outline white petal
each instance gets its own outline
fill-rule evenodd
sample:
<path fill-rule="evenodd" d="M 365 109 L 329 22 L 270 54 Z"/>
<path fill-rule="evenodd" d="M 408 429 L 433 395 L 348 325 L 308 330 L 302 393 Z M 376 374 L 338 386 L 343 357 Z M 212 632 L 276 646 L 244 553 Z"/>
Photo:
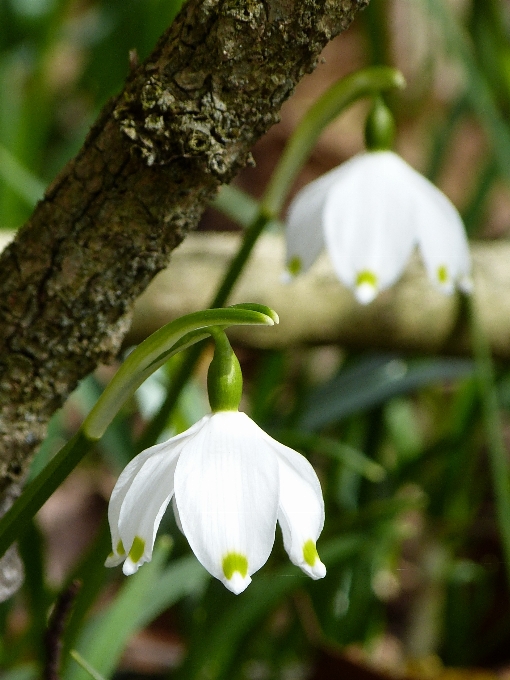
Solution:
<path fill-rule="evenodd" d="M 368 304 L 374 300 L 377 295 L 378 290 L 376 285 L 366 282 L 361 281 L 355 288 L 354 293 L 357 300 L 362 304 Z"/>
<path fill-rule="evenodd" d="M 300 454 L 276 441 L 272 440 L 278 458 L 280 478 L 280 496 L 278 520 L 281 526 L 285 548 L 292 562 L 298 566 L 306 573 L 315 579 L 324 577 L 326 573 L 325 567 L 318 556 L 315 545 L 324 525 L 324 503 L 319 480 L 311 464 Z"/>
<path fill-rule="evenodd" d="M 201 430 L 182 450 L 175 472 L 175 498 L 182 528 L 195 555 L 205 568 L 235 593 L 241 592 L 250 582 L 249 577 L 265 563 L 273 546 L 278 506 L 279 479 L 277 459 L 261 430 L 245 414 L 236 412 L 220 412 L 213 414 Z"/>
<path fill-rule="evenodd" d="M 127 573 L 134 573 L 141 564 L 151 559 L 155 536 L 163 513 L 173 492 L 173 474 L 177 457 L 182 447 L 201 426 L 201 420 L 186 431 L 164 443 L 158 444 L 142 452 L 131 461 L 121 474 L 112 493 L 109 508 L 109 519 L 112 536 L 113 554 L 107 559 L 106 566 L 114 566 L 125 558 L 123 570 Z M 144 541 L 143 552 L 139 559 L 133 560 L 129 554 L 137 537 L 137 546 L 141 547 L 140 541 Z M 123 550 L 119 552 L 119 541 Z"/>
<path fill-rule="evenodd" d="M 288 269 L 287 276 L 282 280 L 287 283 L 291 278 L 292 274 L 296 275 L 305 272 L 313 263 L 324 248 L 324 241 L 322 221 L 322 215 L 323 205 L 329 188 L 336 180 L 337 176 L 343 172 L 344 167 L 340 166 L 308 184 L 298 193 L 289 206 L 286 227 L 286 239 L 287 249 L 286 262 Z"/>
<path fill-rule="evenodd" d="M 416 220 L 418 228 L 418 243 L 424 263 L 430 278 L 434 284 L 447 294 L 451 294 L 457 285 L 466 292 L 471 292 L 472 287 L 471 276 L 471 261 L 469 247 L 463 223 L 461 218 L 456 208 L 445 195 L 425 178 L 418 174 L 419 192 L 416 197 L 418 202 Z"/>
<path fill-rule="evenodd" d="M 353 289 L 358 288 L 357 297 L 362 302 L 368 302 L 381 290 L 391 286 L 401 275 L 416 243 L 417 229 L 414 220 L 414 191 L 409 191 L 409 185 L 413 180 L 413 170 L 402 159 L 390 151 L 360 154 L 343 165 L 344 172 L 329 189 L 325 201 L 323 214 L 326 245 L 336 273 L 342 282 Z"/>
<path fill-rule="evenodd" d="M 176 524 L 181 533 L 184 534 L 184 533 L 180 519 L 179 513 L 175 498 L 175 494 L 172 498 L 172 507 Z"/>
<path fill-rule="evenodd" d="M 132 459 L 124 469 L 120 475 L 115 485 L 110 498 L 108 509 L 108 514 L 112 543 L 112 552 L 108 557 L 104 566 L 111 567 L 116 566 L 122 562 L 126 556 L 120 537 L 118 529 L 118 523 L 121 507 L 125 497 L 137 473 L 148 458 L 159 451 L 167 443 L 159 444 L 143 451 Z"/>

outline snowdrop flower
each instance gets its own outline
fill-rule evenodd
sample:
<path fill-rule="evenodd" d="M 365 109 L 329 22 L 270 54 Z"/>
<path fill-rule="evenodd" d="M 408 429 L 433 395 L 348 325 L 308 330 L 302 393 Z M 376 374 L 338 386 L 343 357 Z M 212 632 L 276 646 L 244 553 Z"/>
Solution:
<path fill-rule="evenodd" d="M 271 438 L 245 414 L 237 410 L 240 394 L 240 367 L 222 331 L 223 339 L 215 337 L 216 351 L 208 376 L 209 397 L 213 411 L 183 433 L 143 451 L 131 461 L 121 474 L 111 496 L 108 513 L 112 539 L 113 551 L 106 561 L 106 566 L 114 566 L 124 561 L 123 570 L 126 575 L 136 572 L 139 566 L 151 559 L 155 536 L 163 514 L 172 499 L 176 520 L 197 558 L 208 571 L 234 593 L 241 593 L 251 582 L 251 575 L 266 563 L 273 545 L 277 520 L 281 527 L 285 548 L 292 562 L 314 579 L 325 577 L 326 570 L 317 553 L 316 542 L 324 524 L 324 505 L 319 481 L 311 465 L 302 455 Z M 227 358 L 218 369 L 217 355 L 221 342 Z"/>
<path fill-rule="evenodd" d="M 306 271 L 326 246 L 338 278 L 353 291 L 358 301 L 365 304 L 371 302 L 379 292 L 393 285 L 401 275 L 416 244 L 419 249 L 430 279 L 443 292 L 451 294 L 456 286 L 468 293 L 471 289 L 469 248 L 461 219 L 456 209 L 445 195 L 392 151 L 378 150 L 360 154 L 307 185 L 296 197 L 289 208 L 287 223 L 287 268 L 291 276 Z"/>

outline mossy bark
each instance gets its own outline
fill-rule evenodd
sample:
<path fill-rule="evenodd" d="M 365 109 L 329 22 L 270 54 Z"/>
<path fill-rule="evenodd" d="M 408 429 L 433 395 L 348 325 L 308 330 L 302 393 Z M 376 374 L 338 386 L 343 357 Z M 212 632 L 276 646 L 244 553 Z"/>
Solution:
<path fill-rule="evenodd" d="M 82 378 L 100 362 L 108 362 L 115 356 L 128 326 L 131 304 L 168 261 L 170 253 L 197 222 L 206 203 L 221 183 L 228 182 L 249 159 L 250 146 L 278 119 L 278 110 L 303 75 L 312 70 L 325 43 L 348 26 L 354 15 L 369 0 L 190 0 L 146 62 L 133 70 L 122 93 L 107 104 L 89 134 L 81 151 L 60 173 L 16 239 L 2 254 L 0 292 L 0 406 L 0 489 L 23 476 L 32 453 L 44 435 L 48 419 Z"/>

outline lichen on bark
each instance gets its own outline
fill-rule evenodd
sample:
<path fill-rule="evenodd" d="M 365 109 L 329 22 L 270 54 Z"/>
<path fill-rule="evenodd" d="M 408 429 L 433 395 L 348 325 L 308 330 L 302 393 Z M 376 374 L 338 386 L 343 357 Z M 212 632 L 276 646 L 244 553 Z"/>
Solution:
<path fill-rule="evenodd" d="M 168 260 L 171 252 L 198 221 L 206 203 L 221 183 L 229 181 L 250 158 L 250 147 L 278 118 L 280 106 L 303 75 L 313 69 L 324 44 L 350 24 L 355 13 L 369 0 L 190 0 L 146 61 L 130 72 L 124 91 L 105 106 L 77 156 L 61 171 L 14 242 L 2 253 L 0 291 L 0 488 L 20 479 L 35 448 L 44 435 L 48 420 L 80 380 L 100 362 L 112 361 L 128 327 L 131 304 Z"/>

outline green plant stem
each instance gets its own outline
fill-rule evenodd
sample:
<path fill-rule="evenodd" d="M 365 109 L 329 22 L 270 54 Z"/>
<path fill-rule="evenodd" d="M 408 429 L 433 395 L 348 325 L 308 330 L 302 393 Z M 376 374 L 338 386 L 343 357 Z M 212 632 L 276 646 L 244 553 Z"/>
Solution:
<path fill-rule="evenodd" d="M 402 74 L 394 68 L 382 66 L 375 66 L 361 70 L 338 81 L 324 93 L 305 115 L 290 138 L 260 202 L 257 213 L 246 231 L 241 245 L 215 295 L 209 306 L 213 308 L 224 306 L 239 277 L 258 239 L 268 224 L 277 218 L 295 178 L 308 157 L 323 129 L 351 104 L 361 97 L 377 94 L 386 89 L 393 88 L 401 88 L 406 84 Z M 184 387 L 192 374 L 201 354 L 201 348 L 197 346 L 191 350 L 175 376 L 166 398 L 159 410 L 136 444 L 139 451 L 155 444 L 166 425 Z"/>
<path fill-rule="evenodd" d="M 136 448 L 140 451 L 154 445 L 165 428 L 182 391 L 192 374 L 200 358 L 204 346 L 200 343 L 187 351 L 185 358 L 175 375 L 162 405 L 137 442 Z M 257 215 L 245 233 L 242 243 L 236 255 L 232 261 L 222 281 L 214 298 L 211 302 L 210 308 L 215 308 L 223 306 L 239 277 L 249 257 L 258 238 L 268 223 L 272 220 L 272 216 L 259 211 Z"/>
<path fill-rule="evenodd" d="M 84 421 L 82 428 L 85 434 L 92 439 L 100 439 L 122 405 L 150 375 L 166 362 L 172 355 L 203 339 L 207 332 L 207 327 L 218 325 L 227 327 L 233 324 L 247 325 L 252 324 L 271 325 L 278 322 L 277 314 L 265 306 L 254 304 L 240 305 L 223 309 L 209 309 L 189 314 L 174 320 L 159 329 L 140 344 L 124 361 Z"/>
<path fill-rule="evenodd" d="M 373 66 L 358 71 L 338 81 L 326 91 L 308 111 L 300 122 L 287 144 L 267 187 L 261 202 L 261 207 L 264 212 L 276 216 L 280 211 L 296 176 L 311 152 L 324 128 L 349 106 L 362 97 L 377 95 L 388 89 L 405 87 L 405 80 L 402 74 L 394 68 L 383 66 Z"/>
<path fill-rule="evenodd" d="M 468 304 L 471 333 L 472 348 L 476 364 L 476 373 L 484 423 L 486 434 L 497 519 L 501 538 L 507 576 L 510 584 L 510 481 L 508 461 L 508 456 L 504 441 L 495 380 L 495 372 L 488 340 L 480 323 L 476 306 L 476 301 L 473 296 L 468 296 Z"/>
<path fill-rule="evenodd" d="M 274 311 L 262 305 L 247 303 L 224 309 L 206 310 L 181 317 L 161 328 L 149 337 L 129 355 L 110 382 L 83 423 L 80 429 L 46 466 L 27 486 L 9 510 L 0 520 L 0 557 L 19 535 L 33 516 L 101 436 L 125 402 L 148 376 L 162 365 L 168 357 L 202 339 L 209 326 L 228 326 L 234 324 L 253 324 L 272 325 L 278 322 L 278 316 Z"/>

